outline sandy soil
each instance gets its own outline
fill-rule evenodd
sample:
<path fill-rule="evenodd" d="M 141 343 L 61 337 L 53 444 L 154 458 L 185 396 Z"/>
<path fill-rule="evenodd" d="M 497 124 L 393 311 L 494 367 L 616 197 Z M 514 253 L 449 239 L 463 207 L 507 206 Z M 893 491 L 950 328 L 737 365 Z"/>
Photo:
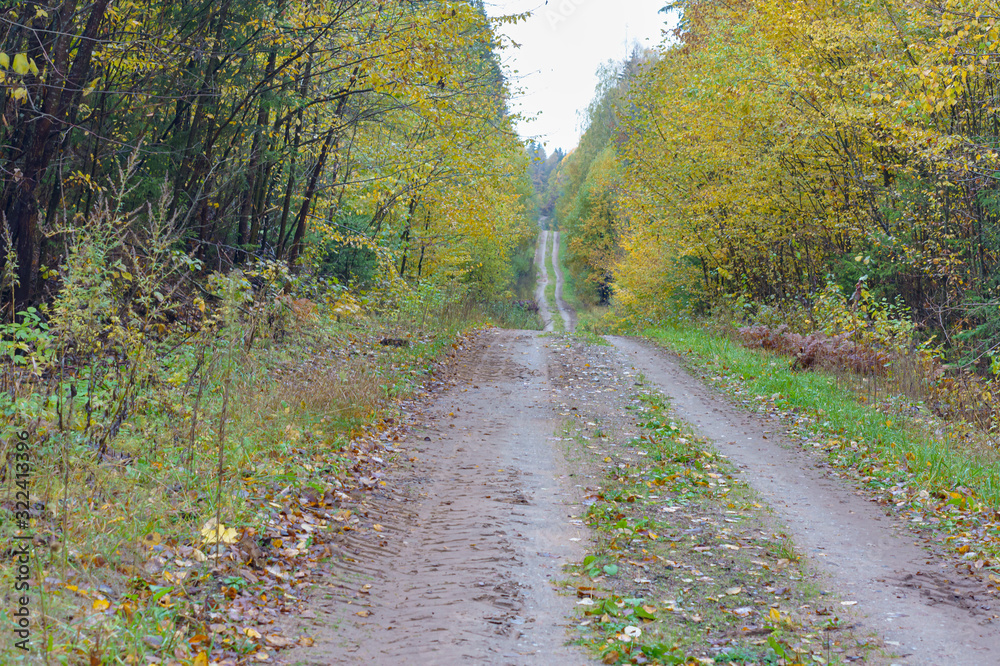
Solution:
<path fill-rule="evenodd" d="M 554 325 L 550 308 L 545 293 L 549 280 L 545 260 L 545 252 L 548 236 L 548 231 L 542 230 L 539 235 L 538 245 L 535 256 L 535 263 L 537 271 L 537 282 L 535 296 L 536 301 L 539 307 L 539 313 L 543 322 L 545 332 L 550 332 L 554 330 Z"/>
<path fill-rule="evenodd" d="M 303 649 L 284 659 L 301 664 L 396 664 L 407 658 L 418 664 L 590 664 L 582 649 L 567 646 L 575 598 L 559 594 L 553 582 L 563 578 L 562 565 L 582 559 L 587 536 L 577 490 L 570 482 L 561 450 L 550 441 L 561 420 L 552 405 L 553 388 L 549 376 L 555 339 L 542 338 L 537 332 L 496 331 L 484 334 L 463 355 L 452 386 L 433 399 L 420 419 L 427 427 L 415 429 L 408 441 L 399 446 L 415 459 L 386 483 L 398 491 L 375 508 L 382 531 L 377 539 L 358 535 L 348 545 L 356 555 L 340 558 L 337 578 L 312 608 L 315 648 Z"/>
<path fill-rule="evenodd" d="M 608 337 L 629 363 L 670 398 L 679 416 L 691 424 L 743 469 L 748 483 L 766 499 L 775 513 L 787 526 L 799 550 L 806 554 L 817 569 L 826 573 L 828 585 L 847 601 L 856 601 L 865 626 L 878 633 L 899 656 L 890 663 L 961 666 L 983 666 L 1000 663 L 1000 628 L 992 620 L 997 602 L 979 582 L 957 575 L 952 566 L 914 544 L 913 535 L 852 487 L 823 471 L 824 462 L 781 438 L 780 424 L 751 414 L 714 393 L 681 367 L 677 358 L 653 345 L 627 338 Z"/>

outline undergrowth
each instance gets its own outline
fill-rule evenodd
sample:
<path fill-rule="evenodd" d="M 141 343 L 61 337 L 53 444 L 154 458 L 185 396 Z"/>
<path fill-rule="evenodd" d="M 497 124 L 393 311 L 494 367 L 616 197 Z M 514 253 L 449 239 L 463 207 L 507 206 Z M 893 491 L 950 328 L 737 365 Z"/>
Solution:
<path fill-rule="evenodd" d="M 0 564 L 0 584 L 10 602 L 0 610 L 0 622 L 29 636 L 0 631 L 0 663 L 135 663 L 267 659 L 268 651 L 293 645 L 293 639 L 252 629 L 273 622 L 266 614 L 294 610 L 300 585 L 323 552 L 322 527 L 351 517 L 336 509 L 350 491 L 378 486 L 364 468 L 375 443 L 393 428 L 393 403 L 421 386 L 460 333 L 487 319 L 463 285 L 388 281 L 365 296 L 307 274 L 292 274 L 284 263 L 258 261 L 228 273 L 211 273 L 199 260 L 178 250 L 181 238 L 166 187 L 159 203 L 128 213 L 111 203 L 127 198 L 128 167 L 117 192 L 97 205 L 89 223 L 64 226 L 69 251 L 63 265 L 46 269 L 54 298 L 0 325 L 1 534 L 8 544 L 8 556 Z"/>

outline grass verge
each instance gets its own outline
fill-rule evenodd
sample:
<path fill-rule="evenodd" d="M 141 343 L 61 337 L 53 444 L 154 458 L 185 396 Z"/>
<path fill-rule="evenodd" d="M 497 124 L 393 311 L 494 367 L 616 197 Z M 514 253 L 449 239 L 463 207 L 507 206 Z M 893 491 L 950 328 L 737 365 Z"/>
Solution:
<path fill-rule="evenodd" d="M 556 301 L 555 295 L 557 282 L 552 259 L 552 245 L 554 242 L 554 234 L 550 233 L 547 236 L 544 257 L 545 270 L 548 277 L 548 282 L 545 289 L 545 298 L 548 305 L 552 319 L 554 332 L 559 333 L 565 332 L 565 324 L 559 312 Z"/>
<path fill-rule="evenodd" d="M 295 611 L 311 578 L 331 553 L 327 536 L 331 529 L 368 529 L 349 507 L 354 497 L 378 487 L 378 466 L 393 453 L 382 450 L 400 428 L 394 405 L 421 385 L 467 324 L 462 318 L 423 328 L 425 318 L 343 322 L 312 315 L 288 330 L 258 335 L 251 351 L 241 326 L 222 327 L 218 336 L 197 338 L 176 347 L 169 373 L 132 396 L 130 417 L 91 428 L 116 428 L 106 447 L 96 446 L 74 427 L 42 419 L 28 438 L 32 473 L 22 479 L 29 506 L 23 519 L 17 514 L 18 479 L 8 474 L 0 530 L 10 544 L 26 544 L 28 568 L 20 571 L 18 557 L 7 557 L 0 567 L 0 583 L 10 600 L 25 584 L 27 648 L 11 630 L 0 634 L 0 663 L 206 664 L 269 660 L 271 653 L 309 639 L 277 633 L 274 619 Z M 0 608 L 0 621 L 14 627 L 19 603 Z M 109 411 L 97 405 L 92 419 L 107 418 Z"/>
<path fill-rule="evenodd" d="M 566 257 L 567 251 L 567 243 L 563 242 L 560 247 L 559 256 L 560 264 L 563 268 L 564 284 L 563 297 L 567 304 L 576 312 L 577 318 L 576 328 L 574 334 L 582 337 L 592 344 L 607 344 L 601 336 L 607 332 L 605 326 L 601 324 L 609 311 L 609 307 L 585 303 L 580 296 L 581 292 L 578 288 L 577 277 L 572 270 L 568 270 Z"/>

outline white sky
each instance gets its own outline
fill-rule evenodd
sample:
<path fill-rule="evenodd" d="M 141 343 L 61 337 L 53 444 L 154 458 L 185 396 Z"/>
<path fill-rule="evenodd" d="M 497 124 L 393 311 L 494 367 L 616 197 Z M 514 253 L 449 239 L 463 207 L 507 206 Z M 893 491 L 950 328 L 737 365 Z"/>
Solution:
<path fill-rule="evenodd" d="M 503 33 L 522 46 L 518 49 L 508 49 L 501 54 L 513 87 L 524 93 L 514 100 L 514 110 L 529 118 L 541 114 L 518 127 L 522 136 L 540 138 L 550 155 L 558 146 L 568 151 L 576 146 L 580 135 L 580 116 L 593 97 L 597 81 L 596 73 L 600 65 L 612 59 L 619 61 L 629 55 L 633 42 L 650 48 L 661 42 L 661 34 L 668 16 L 658 13 L 668 0 L 547 0 L 486 0 L 487 13 L 493 16 L 533 11 L 529 19 L 513 26 L 504 26 Z"/>

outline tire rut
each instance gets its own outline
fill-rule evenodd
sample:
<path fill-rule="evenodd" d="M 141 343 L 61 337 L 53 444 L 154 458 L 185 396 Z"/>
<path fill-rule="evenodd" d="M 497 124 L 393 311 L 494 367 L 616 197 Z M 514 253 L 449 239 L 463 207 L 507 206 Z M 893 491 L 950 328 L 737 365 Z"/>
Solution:
<path fill-rule="evenodd" d="M 556 281 L 555 295 L 556 307 L 564 323 L 565 328 L 567 332 L 574 332 L 576 325 L 576 311 L 568 305 L 563 298 L 564 279 L 561 267 L 559 262 L 560 232 L 557 231 L 553 233 L 553 241 L 552 260 Z"/>
<path fill-rule="evenodd" d="M 543 331 L 550 332 L 554 330 L 554 325 L 552 315 L 545 293 L 549 280 L 545 259 L 545 255 L 548 239 L 548 230 L 542 230 L 539 235 L 538 246 L 536 250 L 535 261 L 537 273 L 537 281 L 535 297 L 543 323 Z"/>
<path fill-rule="evenodd" d="M 991 621 L 997 602 L 980 583 L 952 572 L 948 564 L 913 543 L 913 537 L 901 525 L 868 502 L 860 491 L 829 475 L 822 461 L 779 436 L 781 424 L 752 415 L 723 399 L 685 371 L 674 355 L 641 340 L 608 336 L 628 364 L 640 371 L 670 399 L 677 414 L 714 442 L 717 449 L 742 468 L 750 485 L 765 498 L 817 571 L 825 572 L 829 583 L 865 617 L 863 624 L 883 637 L 901 655 L 891 660 L 893 664 L 972 666 L 1000 663 L 1000 629 Z"/>
<path fill-rule="evenodd" d="M 377 516 L 382 532 L 341 536 L 332 566 L 338 574 L 312 606 L 318 647 L 296 650 L 288 657 L 297 664 L 395 664 L 406 661 L 422 664 L 590 664 L 583 651 L 567 645 L 575 600 L 559 595 L 551 582 L 562 577 L 562 564 L 581 559 L 587 532 L 578 517 L 583 509 L 568 482 L 561 454 L 548 443 L 559 422 L 550 404 L 548 341 L 531 332 L 490 331 L 465 352 L 453 386 L 434 400 L 421 420 L 426 423 L 403 444 L 413 463 L 385 481 L 399 491 L 396 498 L 371 503 L 368 517 Z"/>

